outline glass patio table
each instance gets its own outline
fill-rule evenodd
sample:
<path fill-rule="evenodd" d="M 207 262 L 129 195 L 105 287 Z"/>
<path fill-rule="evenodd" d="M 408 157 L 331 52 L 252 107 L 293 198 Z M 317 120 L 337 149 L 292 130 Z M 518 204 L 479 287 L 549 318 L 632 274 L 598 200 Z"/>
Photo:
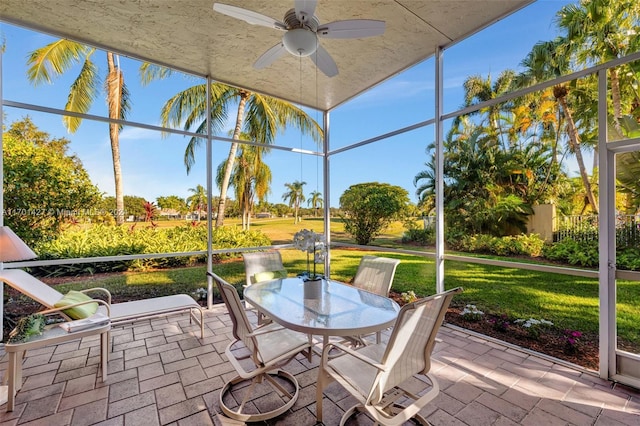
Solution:
<path fill-rule="evenodd" d="M 323 344 L 327 343 L 329 336 L 350 336 L 367 334 L 383 330 L 392 326 L 400 309 L 399 305 L 391 299 L 336 281 L 324 279 L 313 282 L 305 282 L 300 278 L 286 278 L 263 282 L 249 286 L 244 289 L 244 298 L 255 307 L 267 315 L 274 321 L 287 328 L 307 334 L 323 336 Z"/>

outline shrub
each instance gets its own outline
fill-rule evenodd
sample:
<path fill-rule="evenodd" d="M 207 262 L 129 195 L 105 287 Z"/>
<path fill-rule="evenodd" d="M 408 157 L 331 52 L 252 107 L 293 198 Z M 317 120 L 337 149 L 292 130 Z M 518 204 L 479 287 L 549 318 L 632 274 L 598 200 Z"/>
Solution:
<path fill-rule="evenodd" d="M 626 248 L 617 250 L 617 256 L 616 260 L 617 264 L 617 268 L 622 269 L 636 271 L 640 270 L 640 248 L 634 247 L 628 247 Z"/>
<path fill-rule="evenodd" d="M 499 256 L 520 255 L 525 255 L 535 257 L 540 256 L 545 242 L 536 234 L 527 235 L 523 234 L 515 236 L 496 237 L 484 234 L 474 234 L 476 235 L 463 236 L 458 243 L 458 249 L 463 251 L 494 254 Z"/>
<path fill-rule="evenodd" d="M 415 243 L 421 245 L 431 245 L 435 244 L 435 229 L 431 228 L 423 229 L 415 228 L 406 230 L 402 237 L 402 243 Z"/>
<path fill-rule="evenodd" d="M 119 226 L 95 225 L 86 230 L 70 229 L 63 232 L 55 240 L 42 242 L 34 248 L 41 260 L 116 256 L 121 255 L 203 251 L 207 249 L 207 227 L 188 225 L 170 228 L 160 228 L 145 226 L 138 228 L 135 224 Z M 32 272 L 38 275 L 60 276 L 131 270 L 141 270 L 192 265 L 206 260 L 206 255 L 187 256 L 84 263 L 68 265 L 55 265 L 33 268 Z M 212 239 L 213 249 L 227 249 L 245 247 L 270 245 L 271 241 L 261 231 L 243 231 L 235 227 L 221 227 L 213 230 Z M 226 257 L 218 254 L 217 258 Z"/>
<path fill-rule="evenodd" d="M 564 239 L 562 241 L 546 245 L 543 250 L 543 256 L 548 259 L 586 267 L 594 267 L 599 264 L 598 245 L 598 240 L 580 241 L 576 241 L 572 239 Z"/>

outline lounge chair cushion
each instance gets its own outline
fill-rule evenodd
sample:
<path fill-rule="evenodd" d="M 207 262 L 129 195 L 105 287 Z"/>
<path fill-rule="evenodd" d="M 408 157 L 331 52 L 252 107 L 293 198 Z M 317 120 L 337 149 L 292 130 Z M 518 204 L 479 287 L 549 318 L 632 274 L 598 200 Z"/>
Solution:
<path fill-rule="evenodd" d="M 254 274 L 252 280 L 254 284 L 259 282 L 277 279 L 286 278 L 287 276 L 287 270 L 277 270 L 275 271 L 267 271 L 261 272 Z"/>
<path fill-rule="evenodd" d="M 98 303 L 88 303 L 86 304 L 77 306 L 64 310 L 64 313 L 74 320 L 86 318 L 92 315 L 98 310 Z M 64 297 L 54 304 L 54 307 L 60 308 L 82 302 L 87 302 L 93 300 L 93 299 L 85 294 L 71 289 Z"/>

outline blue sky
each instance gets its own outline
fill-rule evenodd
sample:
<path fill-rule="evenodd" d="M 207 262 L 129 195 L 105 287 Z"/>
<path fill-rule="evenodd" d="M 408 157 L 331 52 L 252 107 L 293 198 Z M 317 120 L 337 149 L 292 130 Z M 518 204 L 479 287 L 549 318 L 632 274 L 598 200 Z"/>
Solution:
<path fill-rule="evenodd" d="M 556 11 L 569 2 L 557 0 L 541 0 L 498 22 L 491 27 L 447 49 L 444 54 L 444 108 L 447 113 L 463 106 L 462 84 L 469 75 L 496 76 L 506 68 L 519 69 L 518 65 L 537 41 L 553 39 L 556 35 L 553 19 Z M 432 118 L 434 93 L 433 81 L 434 61 L 430 58 L 331 112 L 331 149 L 335 149 Z M 177 195 L 184 198 L 190 195 L 189 189 L 206 182 L 204 144 L 197 155 L 197 162 L 188 176 L 182 161 L 187 140 L 181 136 L 164 137 L 156 131 L 128 127 L 120 135 L 121 157 L 125 195 L 141 196 L 152 202 L 159 196 Z M 340 195 L 352 184 L 376 181 L 401 186 L 408 191 L 412 201 L 416 201 L 413 177 L 424 168 L 427 157 L 424 150 L 434 137 L 434 127 L 428 127 L 346 152 L 331 158 L 331 206 L 338 206 Z M 2 23 L 0 32 L 6 41 L 6 50 L 2 59 L 3 99 L 63 109 L 70 84 L 77 74 L 74 70 L 51 84 L 34 87 L 26 79 L 26 59 L 29 52 L 56 39 L 50 36 Z M 37 126 L 54 137 L 65 137 L 71 140 L 70 151 L 81 159 L 93 182 L 107 195 L 113 195 L 113 174 L 107 124 L 85 120 L 75 134 L 68 134 L 59 116 L 5 107 L 5 125 L 29 115 Z M 182 75 L 144 87 L 139 84 L 138 69 L 140 63 L 130 58 L 119 57 L 133 104 L 129 120 L 158 126 L 161 106 L 177 92 L 202 81 Z M 322 161 L 317 157 L 272 150 L 265 160 L 272 170 L 273 178 L 268 202 L 281 203 L 286 183 L 298 180 L 305 181 L 305 195 L 315 190 L 322 192 Z M 314 149 L 313 143 L 292 129 L 278 136 L 276 145 Z M 228 155 L 228 144 L 216 142 L 214 146 L 213 164 L 216 168 Z M 106 107 L 103 96 L 96 100 L 90 114 L 106 116 Z M 106 54 L 98 51 L 94 58 L 104 76 Z M 311 111 L 311 116 L 322 123 L 322 114 Z"/>

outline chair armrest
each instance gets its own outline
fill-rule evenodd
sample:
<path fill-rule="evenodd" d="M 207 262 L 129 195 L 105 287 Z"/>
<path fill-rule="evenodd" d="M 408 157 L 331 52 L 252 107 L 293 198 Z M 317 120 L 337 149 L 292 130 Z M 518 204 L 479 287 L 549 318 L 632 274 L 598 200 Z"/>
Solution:
<path fill-rule="evenodd" d="M 107 289 L 103 288 L 89 288 L 91 289 L 80 290 L 81 293 L 85 293 L 85 294 L 93 291 L 97 291 L 97 292 L 105 294 L 107 298 L 107 303 L 110 304 L 111 304 L 111 295 L 109 291 Z"/>
<path fill-rule="evenodd" d="M 324 348 L 322 354 L 321 365 L 326 365 L 327 361 L 329 357 L 329 351 L 334 347 L 344 352 L 348 355 L 352 356 L 363 362 L 372 366 L 377 369 L 382 371 L 386 371 L 386 367 L 378 362 L 348 347 L 338 343 L 328 343 Z"/>
<path fill-rule="evenodd" d="M 104 301 L 100 299 L 91 299 L 93 300 L 80 302 L 62 307 L 57 308 L 53 308 L 45 310 L 38 312 L 44 315 L 55 313 L 63 313 L 63 311 L 74 307 L 91 303 L 97 303 L 102 305 L 106 307 L 107 312 L 107 316 L 110 317 L 110 305 Z"/>

